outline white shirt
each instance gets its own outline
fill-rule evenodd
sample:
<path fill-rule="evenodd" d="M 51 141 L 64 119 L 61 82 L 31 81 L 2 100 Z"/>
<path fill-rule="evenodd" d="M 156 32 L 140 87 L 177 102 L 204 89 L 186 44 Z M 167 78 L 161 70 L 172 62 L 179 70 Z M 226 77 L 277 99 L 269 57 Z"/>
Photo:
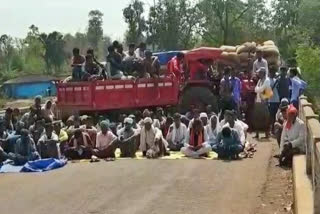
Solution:
<path fill-rule="evenodd" d="M 260 62 L 258 59 L 254 62 L 253 67 L 253 72 L 256 73 L 257 73 L 258 70 L 263 67 L 266 69 L 266 74 L 267 78 L 269 75 L 268 64 L 267 59 L 266 61 L 263 57 Z"/>
<path fill-rule="evenodd" d="M 180 123 L 180 127 L 178 128 L 176 128 L 175 124 L 172 124 L 169 129 L 169 131 L 166 137 L 167 141 L 171 141 L 172 143 L 176 145 L 179 141 L 179 143 L 184 145 L 187 138 L 188 132 L 187 128 L 184 123 Z M 171 133 L 170 131 L 171 127 L 173 129 Z"/>
<path fill-rule="evenodd" d="M 286 123 L 284 123 L 283 129 L 281 137 L 280 146 L 280 152 L 284 151 L 283 150 L 284 145 L 286 142 L 290 142 L 291 143 L 293 148 L 297 148 L 300 149 L 301 152 L 305 152 L 305 144 L 306 128 L 304 122 L 300 119 L 298 118 L 297 117 L 295 122 L 289 130 L 287 130 L 286 125 Z"/>
<path fill-rule="evenodd" d="M 155 144 L 156 140 L 160 140 L 162 138 L 162 134 L 161 130 L 157 128 L 152 126 L 152 128 L 148 131 L 147 131 L 144 126 L 141 130 L 140 137 L 140 150 L 143 151 L 147 151 L 147 147 L 149 147 L 149 149 L 152 149 L 157 151 L 159 149 L 157 145 Z"/>
<path fill-rule="evenodd" d="M 50 137 L 49 139 L 46 133 L 42 134 L 42 135 L 39 140 L 39 142 L 44 142 L 49 140 L 58 141 L 59 141 L 59 139 L 57 135 L 53 132 L 51 135 L 51 139 Z"/>
<path fill-rule="evenodd" d="M 144 59 L 145 57 L 145 52 L 143 51 L 140 50 L 142 49 L 138 48 L 135 50 L 135 54 L 136 58 Z"/>
<path fill-rule="evenodd" d="M 262 95 L 267 88 L 271 88 L 270 85 L 270 80 L 268 77 L 264 79 L 265 80 L 260 79 L 257 84 L 255 88 L 255 92 L 257 93 L 257 102 L 261 102 L 262 98 Z"/>

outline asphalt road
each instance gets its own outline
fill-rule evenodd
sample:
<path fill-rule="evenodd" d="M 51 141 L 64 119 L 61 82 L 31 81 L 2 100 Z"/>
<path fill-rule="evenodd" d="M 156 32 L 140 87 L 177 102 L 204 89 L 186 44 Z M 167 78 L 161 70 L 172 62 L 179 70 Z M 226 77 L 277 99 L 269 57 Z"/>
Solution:
<path fill-rule="evenodd" d="M 259 197 L 266 179 L 268 164 L 271 154 L 271 143 L 259 143 L 258 150 L 253 159 L 247 159 L 239 161 L 227 162 L 216 160 L 118 160 L 114 162 L 86 163 L 70 163 L 64 168 L 46 173 L 34 174 L 10 174 L 0 175 L 0 213 L 7 214 L 85 214 L 165 214 L 227 214 L 231 213 L 244 214 L 252 214 L 260 201 Z"/>

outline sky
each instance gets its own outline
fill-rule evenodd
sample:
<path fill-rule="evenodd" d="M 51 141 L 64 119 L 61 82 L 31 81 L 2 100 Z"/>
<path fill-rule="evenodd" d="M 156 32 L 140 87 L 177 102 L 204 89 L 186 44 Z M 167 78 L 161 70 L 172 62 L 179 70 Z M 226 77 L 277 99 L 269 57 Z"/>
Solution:
<path fill-rule="evenodd" d="M 23 38 L 27 35 L 28 28 L 33 24 L 39 28 L 40 32 L 47 32 L 58 31 L 64 33 L 69 33 L 73 34 L 78 31 L 85 32 L 87 27 L 89 11 L 97 9 L 104 13 L 103 23 L 104 34 L 110 36 L 114 39 L 122 39 L 127 26 L 122 17 L 122 11 L 132 0 L 0 0 L 0 35 L 7 34 L 14 37 Z M 154 0 L 143 0 L 148 7 Z"/>

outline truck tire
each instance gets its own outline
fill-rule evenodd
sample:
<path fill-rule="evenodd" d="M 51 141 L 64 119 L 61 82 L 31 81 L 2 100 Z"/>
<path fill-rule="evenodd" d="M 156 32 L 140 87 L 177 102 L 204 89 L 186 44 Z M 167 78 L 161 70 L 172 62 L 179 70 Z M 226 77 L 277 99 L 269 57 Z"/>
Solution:
<path fill-rule="evenodd" d="M 202 108 L 199 110 L 205 110 L 206 105 L 212 105 L 212 108 L 214 112 L 218 112 L 218 99 L 209 88 L 203 87 L 190 87 L 183 92 L 180 98 L 179 107 L 181 113 L 185 113 L 190 110 L 190 106 L 193 105 L 197 105 L 195 106 Z"/>

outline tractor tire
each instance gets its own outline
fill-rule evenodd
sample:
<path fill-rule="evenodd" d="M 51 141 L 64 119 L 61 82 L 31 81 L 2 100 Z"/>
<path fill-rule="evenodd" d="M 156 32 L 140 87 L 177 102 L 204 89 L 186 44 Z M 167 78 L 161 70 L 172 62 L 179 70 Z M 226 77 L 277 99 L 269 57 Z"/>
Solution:
<path fill-rule="evenodd" d="M 209 88 L 203 87 L 190 87 L 183 92 L 180 98 L 179 107 L 179 109 L 181 113 L 185 113 L 189 111 L 191 105 L 196 105 L 201 110 L 205 110 L 206 105 L 212 105 L 212 109 L 214 112 L 218 112 L 218 99 Z"/>

